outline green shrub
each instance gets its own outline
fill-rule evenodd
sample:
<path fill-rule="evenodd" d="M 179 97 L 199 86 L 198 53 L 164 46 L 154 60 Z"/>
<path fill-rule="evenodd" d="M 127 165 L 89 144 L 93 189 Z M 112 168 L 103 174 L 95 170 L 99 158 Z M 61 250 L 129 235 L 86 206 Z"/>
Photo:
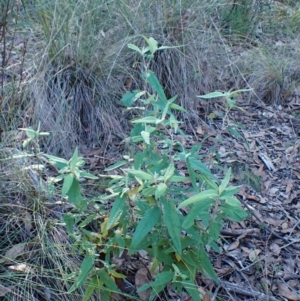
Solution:
<path fill-rule="evenodd" d="M 226 219 L 241 221 L 247 215 L 234 195 L 239 188 L 228 186 L 231 173 L 229 169 L 221 182 L 201 161 L 201 157 L 198 153 L 201 143 L 195 145 L 190 149 L 186 148 L 184 142 L 186 138 L 173 111 L 184 111 L 184 109 L 175 103 L 176 96 L 168 100 L 155 75 L 149 68 L 149 64 L 156 51 L 161 51 L 169 47 L 158 47 L 157 40 L 144 38 L 148 46 L 141 49 L 131 43 L 127 46 L 141 54 L 143 70 L 142 75 L 145 82 L 145 89 L 125 93 L 120 103 L 128 108 L 138 110 L 143 113 L 141 117 L 132 120 L 133 128 L 128 142 L 136 147 L 133 157 L 125 156 L 123 160 L 107 168 L 108 173 L 114 170 L 118 173 L 101 176 L 111 178 L 108 189 L 108 194 L 98 197 L 101 203 L 108 201 L 112 204 L 109 214 L 106 209 L 90 212 L 86 202 L 81 194 L 79 181 L 81 177 L 96 178 L 80 169 L 84 162 L 76 150 L 69 161 L 52 156 L 45 155 L 60 171 L 59 180 L 63 180 L 62 197 L 66 196 L 77 208 L 77 213 L 68 212 L 64 217 L 68 232 L 75 240 L 74 250 L 85 256 L 81 268 L 70 291 L 74 290 L 89 280 L 84 301 L 88 299 L 96 288 L 104 291 L 103 300 L 108 300 L 111 292 L 121 292 L 113 279 L 125 277 L 111 261 L 117 256 L 138 254 L 142 249 L 147 253 L 149 264 L 148 268 L 154 280 L 138 288 L 138 293 L 151 288 L 150 301 L 170 283 L 179 293 L 183 288 L 196 300 L 200 300 L 195 281 L 196 274 L 200 272 L 218 282 L 218 278 L 209 259 L 207 251 L 210 247 L 219 252 L 218 242 L 223 224 Z M 94 231 L 89 225 L 95 221 L 101 228 Z"/>

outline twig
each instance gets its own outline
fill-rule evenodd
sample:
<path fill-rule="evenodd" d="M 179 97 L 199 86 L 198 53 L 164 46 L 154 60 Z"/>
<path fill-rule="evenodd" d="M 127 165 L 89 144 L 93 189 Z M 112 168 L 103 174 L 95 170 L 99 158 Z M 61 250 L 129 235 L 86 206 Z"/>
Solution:
<path fill-rule="evenodd" d="M 238 294 L 241 294 L 248 297 L 252 297 L 259 298 L 263 300 L 277 301 L 281 301 L 280 300 L 276 298 L 265 294 L 260 292 L 251 290 L 250 292 L 247 288 L 244 288 L 239 285 L 236 285 L 225 281 L 221 281 L 220 284 L 223 288 L 229 291 L 232 291 Z"/>

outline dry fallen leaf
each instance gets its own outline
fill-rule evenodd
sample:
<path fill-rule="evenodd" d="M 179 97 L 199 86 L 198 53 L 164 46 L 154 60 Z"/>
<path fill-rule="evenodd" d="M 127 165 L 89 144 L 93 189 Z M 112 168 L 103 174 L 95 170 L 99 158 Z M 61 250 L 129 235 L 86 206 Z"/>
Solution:
<path fill-rule="evenodd" d="M 31 232 L 32 228 L 32 217 L 31 215 L 27 210 L 24 215 L 23 220 L 25 227 L 26 232 L 29 233 Z"/>
<path fill-rule="evenodd" d="M 270 248 L 270 249 L 274 255 L 278 256 L 279 254 L 280 256 L 281 249 L 279 245 L 275 243 L 271 243 Z"/>
<path fill-rule="evenodd" d="M 255 250 L 251 250 L 248 256 L 251 262 L 253 262 L 258 259 L 258 256 L 261 252 L 261 250 L 257 249 L 253 249 Z"/>
<path fill-rule="evenodd" d="M 239 245 L 240 243 L 238 238 L 237 240 L 236 240 L 228 246 L 227 251 L 231 251 L 237 248 Z"/>
<path fill-rule="evenodd" d="M 144 284 L 149 283 L 148 274 L 148 269 L 146 268 L 140 268 L 137 272 L 135 276 L 135 283 L 136 289 L 138 289 L 144 285 Z M 138 293 L 139 297 L 143 300 L 148 300 L 149 297 L 151 292 L 151 291 L 150 287 L 149 289 L 139 292 Z"/>
<path fill-rule="evenodd" d="M 26 245 L 25 243 L 19 243 L 21 244 L 17 244 L 10 249 L 6 251 L 4 258 L 2 258 L 0 259 L 0 263 L 9 262 L 17 257 L 23 253 Z"/>
<path fill-rule="evenodd" d="M 278 294 L 288 299 L 289 300 L 295 301 L 299 301 L 300 299 L 300 295 L 296 294 L 296 292 L 292 291 L 288 286 L 287 284 L 279 281 L 277 281 L 278 290 Z"/>
<path fill-rule="evenodd" d="M 18 264 L 9 266 L 8 265 L 8 269 L 14 271 L 18 271 L 28 273 L 32 271 L 32 269 L 28 266 L 25 264 Z"/>

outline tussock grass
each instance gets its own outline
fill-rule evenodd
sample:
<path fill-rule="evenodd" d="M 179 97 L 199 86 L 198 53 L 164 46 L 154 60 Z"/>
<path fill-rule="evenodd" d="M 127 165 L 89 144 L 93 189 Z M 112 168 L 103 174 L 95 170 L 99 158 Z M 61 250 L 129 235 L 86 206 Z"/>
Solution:
<path fill-rule="evenodd" d="M 53 194 L 53 190 L 40 178 L 38 173 L 32 166 L 33 161 L 27 157 L 25 153 L 12 148 L 3 148 L 0 153 L 1 160 L 0 175 L 1 190 L 0 199 L 0 248 L 1 252 L 0 261 L 0 284 L 10 290 L 2 296 L 3 300 L 82 300 L 83 291 L 79 290 L 71 294 L 66 293 L 72 284 L 72 279 L 67 280 L 67 275 L 77 271 L 82 259 L 77 255 L 72 253 L 72 242 L 66 232 L 65 227 L 62 223 L 62 213 L 67 209 L 66 204 Z M 12 160 L 8 159 L 13 155 L 18 155 L 19 159 Z"/>

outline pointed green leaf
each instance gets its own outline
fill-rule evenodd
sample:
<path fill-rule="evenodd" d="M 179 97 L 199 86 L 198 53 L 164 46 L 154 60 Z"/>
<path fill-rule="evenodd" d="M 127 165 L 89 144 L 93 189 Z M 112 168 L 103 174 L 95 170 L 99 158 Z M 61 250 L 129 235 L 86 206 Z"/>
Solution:
<path fill-rule="evenodd" d="M 142 55 L 143 55 L 143 53 L 141 49 L 140 48 L 133 44 L 129 43 L 127 46 L 128 48 L 136 51 Z"/>
<path fill-rule="evenodd" d="M 116 224 L 119 220 L 123 212 L 124 207 L 125 205 L 126 195 L 122 196 L 124 197 L 118 196 L 117 196 L 115 200 L 112 208 L 110 214 L 109 219 L 107 223 L 107 230 L 108 230 Z"/>
<path fill-rule="evenodd" d="M 98 177 L 93 175 L 93 174 L 88 173 L 83 171 L 80 171 L 80 177 L 84 178 L 93 179 L 95 180 L 99 178 Z"/>
<path fill-rule="evenodd" d="M 127 107 L 133 106 L 131 105 L 134 103 L 135 97 L 135 93 L 127 91 L 123 96 L 120 101 L 121 105 L 123 105 Z"/>
<path fill-rule="evenodd" d="M 82 221 L 78 226 L 80 228 L 82 228 L 86 226 L 92 221 L 97 219 L 98 215 L 99 214 L 94 213 L 92 214 Z"/>
<path fill-rule="evenodd" d="M 70 160 L 70 167 L 73 172 L 75 168 L 78 161 L 78 147 L 76 147 L 73 154 L 71 159 Z"/>
<path fill-rule="evenodd" d="M 180 106 L 176 104 L 172 103 L 173 104 L 170 104 L 169 108 L 175 110 L 183 112 L 187 112 L 185 109 Z"/>
<path fill-rule="evenodd" d="M 221 97 L 226 97 L 227 95 L 227 93 L 225 93 L 216 91 L 214 92 L 203 95 L 201 95 L 197 96 L 197 97 L 205 99 L 209 99 Z"/>
<path fill-rule="evenodd" d="M 73 292 L 85 282 L 88 276 L 88 275 L 92 268 L 94 264 L 95 258 L 94 256 L 89 256 L 85 258 L 84 259 L 80 268 L 78 277 L 77 278 L 74 283 L 69 290 L 69 293 Z"/>
<path fill-rule="evenodd" d="M 234 195 L 239 191 L 240 187 L 238 186 L 232 186 L 225 188 L 225 189 L 220 196 L 220 199 L 227 199 L 225 198 L 232 197 Z"/>
<path fill-rule="evenodd" d="M 49 159 L 50 164 L 51 164 L 59 168 L 60 170 L 63 167 L 68 165 L 68 161 L 62 158 L 61 158 L 54 156 L 46 154 L 43 154 L 45 157 Z"/>
<path fill-rule="evenodd" d="M 188 157 L 188 158 L 192 169 L 200 171 L 203 174 L 208 176 L 209 177 L 213 179 L 217 179 L 216 178 L 210 171 L 208 167 L 197 158 L 193 156 L 192 156 Z"/>
<path fill-rule="evenodd" d="M 172 281 L 174 274 L 174 272 L 172 271 L 164 271 L 166 272 L 162 272 L 156 275 L 155 280 L 155 281 L 150 283 L 150 284 L 147 283 L 145 284 L 136 291 L 139 292 L 140 292 L 145 290 L 152 286 L 153 289 L 155 294 L 157 294 L 164 289 L 167 284 Z"/>
<path fill-rule="evenodd" d="M 200 297 L 199 291 L 197 285 L 193 282 L 190 280 L 183 280 L 182 283 L 184 287 L 190 296 L 193 300 L 194 301 L 202 301 Z"/>
<path fill-rule="evenodd" d="M 149 51 L 150 49 L 151 54 L 153 54 L 157 51 L 158 47 L 158 43 L 155 39 L 151 37 L 148 39 L 147 37 L 143 36 L 143 37 L 148 45 Z"/>
<path fill-rule="evenodd" d="M 155 198 L 158 199 L 165 194 L 166 191 L 168 187 L 165 183 L 159 183 L 157 186 L 155 193 Z"/>
<path fill-rule="evenodd" d="M 217 192 L 219 191 L 219 187 L 218 186 L 213 179 L 212 179 L 208 176 L 204 174 L 201 174 L 201 177 L 210 187 L 211 188 Z"/>
<path fill-rule="evenodd" d="M 145 131 L 143 131 L 142 130 L 141 135 L 145 143 L 148 145 L 150 144 L 150 133 Z"/>
<path fill-rule="evenodd" d="M 189 181 L 189 178 L 187 177 L 175 175 L 173 175 L 169 180 L 169 182 L 174 183 L 181 182 L 185 182 Z"/>
<path fill-rule="evenodd" d="M 97 271 L 99 277 L 103 282 L 107 288 L 111 290 L 113 292 L 120 292 L 120 291 L 115 282 L 104 269 L 101 269 Z"/>
<path fill-rule="evenodd" d="M 230 167 L 226 173 L 225 177 L 222 181 L 219 188 L 219 195 L 221 195 L 227 186 L 230 180 L 231 173 L 231 169 Z"/>
<path fill-rule="evenodd" d="M 146 211 L 142 219 L 140 220 L 136 229 L 133 236 L 130 248 L 133 249 L 137 249 L 138 244 L 141 242 L 152 229 L 156 223 L 157 223 L 160 216 L 160 210 L 157 206 Z"/>
<path fill-rule="evenodd" d="M 75 223 L 75 218 L 73 214 L 71 213 L 67 213 L 63 215 L 63 218 L 66 224 L 67 232 L 69 235 L 73 233 L 73 227 Z"/>
<path fill-rule="evenodd" d="M 112 165 L 111 165 L 105 169 L 103 170 L 106 171 L 110 171 L 120 167 L 126 164 L 127 163 L 129 162 L 125 160 L 121 160 L 123 161 L 119 161 Z"/>
<path fill-rule="evenodd" d="M 86 209 L 87 204 L 85 200 L 83 198 L 81 194 L 80 187 L 78 180 L 76 180 L 74 179 L 70 188 L 67 194 L 68 198 L 68 201 L 73 204 L 79 209 L 82 210 Z"/>
<path fill-rule="evenodd" d="M 103 286 L 103 282 L 99 277 L 95 276 L 93 276 L 90 281 L 83 297 L 83 301 L 89 301 L 91 297 L 95 290 L 100 290 Z"/>
<path fill-rule="evenodd" d="M 174 162 L 171 162 L 167 169 L 166 170 L 164 176 L 164 181 L 166 182 L 168 181 L 173 177 L 175 170 Z"/>
<path fill-rule="evenodd" d="M 225 198 L 226 203 L 231 206 L 234 207 L 241 207 L 241 203 L 240 202 L 237 198 L 233 197 L 229 197 Z"/>
<path fill-rule="evenodd" d="M 62 197 L 65 197 L 68 193 L 72 185 L 74 179 L 74 175 L 71 173 L 69 174 L 68 174 L 64 176 L 64 180 L 62 190 Z"/>
<path fill-rule="evenodd" d="M 182 202 L 178 207 L 178 209 L 180 209 L 189 205 L 199 202 L 203 200 L 210 199 L 214 198 L 218 196 L 218 194 L 215 190 L 209 189 L 211 190 L 207 190 L 200 192 L 200 193 L 193 196 Z"/>
<path fill-rule="evenodd" d="M 223 212 L 226 216 L 226 218 L 227 218 L 234 221 L 241 221 L 245 219 L 248 215 L 246 211 L 241 208 L 242 207 L 234 206 L 234 207 L 226 203 L 221 207 L 221 208 Z"/>
<path fill-rule="evenodd" d="M 145 172 L 141 170 L 129 169 L 123 169 L 127 172 L 137 178 L 143 180 L 153 180 L 153 176 L 152 175 Z"/>
<path fill-rule="evenodd" d="M 149 71 L 146 76 L 146 79 L 147 81 L 151 86 L 154 91 L 156 91 L 160 99 L 161 100 L 162 100 L 164 104 L 167 103 L 167 98 L 164 92 L 163 88 L 159 82 L 155 74 L 151 71 Z"/>
<path fill-rule="evenodd" d="M 153 116 L 146 116 L 148 117 L 141 118 L 131 121 L 131 123 L 152 123 L 157 124 L 161 122 L 161 120 Z"/>
<path fill-rule="evenodd" d="M 209 257 L 202 246 L 202 247 L 199 248 L 200 270 L 205 274 L 218 283 L 219 283 L 219 279 L 218 278 L 210 261 Z"/>
<path fill-rule="evenodd" d="M 161 199 L 164 207 L 164 222 L 167 227 L 169 235 L 176 251 L 178 254 L 182 254 L 181 237 L 181 225 L 180 221 L 179 214 L 175 209 L 173 204 L 170 204 L 165 198 Z"/>

